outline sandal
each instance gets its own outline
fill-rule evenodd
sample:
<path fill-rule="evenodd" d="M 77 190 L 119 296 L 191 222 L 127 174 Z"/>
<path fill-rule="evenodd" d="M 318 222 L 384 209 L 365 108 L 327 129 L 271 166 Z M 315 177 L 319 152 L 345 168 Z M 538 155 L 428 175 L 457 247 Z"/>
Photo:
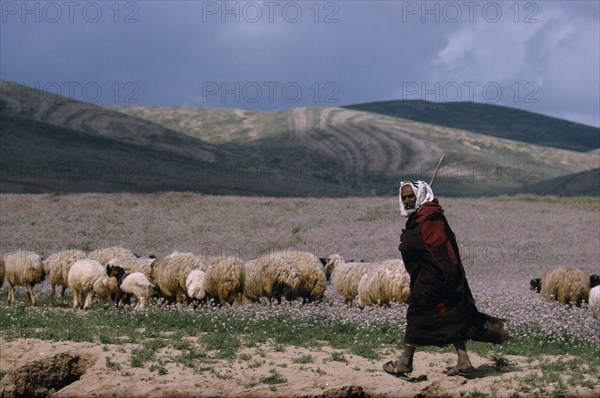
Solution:
<path fill-rule="evenodd" d="M 411 368 L 413 367 L 407 367 L 399 362 L 400 361 L 389 361 L 383 365 L 383 370 L 387 373 L 395 376 L 404 375 L 407 373 L 411 373 L 413 369 Z"/>

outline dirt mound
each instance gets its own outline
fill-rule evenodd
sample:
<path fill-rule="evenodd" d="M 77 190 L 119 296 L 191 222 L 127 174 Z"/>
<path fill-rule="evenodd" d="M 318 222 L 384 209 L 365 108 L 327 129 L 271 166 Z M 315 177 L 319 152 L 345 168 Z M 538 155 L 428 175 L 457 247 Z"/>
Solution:
<path fill-rule="evenodd" d="M 91 358 L 78 355 L 72 355 L 69 353 L 60 353 L 50 358 L 34 361 L 26 364 L 14 370 L 5 376 L 0 382 L 0 397 L 5 398 L 32 397 L 36 398 L 41 397 L 46 397 L 53 393 L 78 380 L 92 364 Z"/>
<path fill-rule="evenodd" d="M 435 381 L 426 387 L 421 390 L 420 393 L 415 396 L 415 398 L 425 398 L 440 397 L 447 398 L 452 397 L 448 394 L 444 394 L 439 381 Z"/>

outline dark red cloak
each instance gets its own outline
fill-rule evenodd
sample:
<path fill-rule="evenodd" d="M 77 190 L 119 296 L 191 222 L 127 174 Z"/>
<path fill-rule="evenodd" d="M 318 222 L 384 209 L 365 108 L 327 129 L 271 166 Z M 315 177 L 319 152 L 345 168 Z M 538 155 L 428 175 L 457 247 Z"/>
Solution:
<path fill-rule="evenodd" d="M 504 320 L 478 312 L 466 278 L 455 236 L 448 224 L 441 207 L 436 200 L 425 203 L 417 213 L 413 213 L 406 222 L 406 228 L 402 230 L 399 248 L 407 271 L 411 278 L 411 295 L 407 312 L 407 327 L 404 344 L 418 345 L 432 345 L 441 346 L 470 339 L 480 341 L 500 344 L 512 338 L 503 329 Z"/>

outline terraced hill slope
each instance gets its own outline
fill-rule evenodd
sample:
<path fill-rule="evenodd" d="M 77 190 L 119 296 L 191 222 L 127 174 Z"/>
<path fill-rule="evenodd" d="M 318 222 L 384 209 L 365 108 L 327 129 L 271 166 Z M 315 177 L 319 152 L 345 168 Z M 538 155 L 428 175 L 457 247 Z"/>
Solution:
<path fill-rule="evenodd" d="M 271 179 L 262 162 L 237 145 L 215 145 L 148 121 L 111 110 L 28 88 L 13 83 L 0 81 L 0 192 L 112 192 L 195 191 L 217 194 L 267 195 L 278 196 L 317 196 L 321 191 L 333 196 L 347 196 L 350 192 L 342 186 L 331 184 L 297 182 L 293 188 Z"/>
<path fill-rule="evenodd" d="M 353 190 L 369 194 L 386 195 L 395 193 L 400 179 L 430 179 L 437 159 L 443 151 L 447 156 L 436 184 L 436 191 L 448 195 L 491 195 L 530 185 L 551 178 L 597 167 L 597 158 L 594 154 L 560 149 L 493 137 L 476 133 L 367 112 L 338 108 L 300 108 L 276 112 L 262 112 L 228 109 L 122 107 L 118 110 L 216 144 L 236 143 L 274 166 L 287 171 L 290 177 L 294 177 L 293 171 L 303 172 L 302 178 L 320 178 L 349 186 Z"/>
<path fill-rule="evenodd" d="M 260 112 L 232 109 L 157 108 L 147 107 L 104 108 L 71 100 L 6 82 L 0 82 L 0 192 L 90 192 L 189 190 L 212 194 L 283 196 L 348 196 L 395 195 L 401 179 L 429 179 L 436 162 L 442 152 L 446 154 L 446 159 L 436 182 L 436 192 L 442 195 L 493 195 L 523 189 L 544 180 L 599 167 L 597 151 L 581 152 L 526 143 L 374 113 L 340 108 L 301 108 L 276 112 Z"/>
<path fill-rule="evenodd" d="M 592 149 L 600 148 L 600 129 L 560 119 L 508 107 L 488 104 L 469 102 L 448 102 L 444 103 L 415 100 L 397 100 L 350 105 L 344 108 L 364 111 L 443 126 L 467 130 L 486 135 L 559 148 L 585 152 Z"/>

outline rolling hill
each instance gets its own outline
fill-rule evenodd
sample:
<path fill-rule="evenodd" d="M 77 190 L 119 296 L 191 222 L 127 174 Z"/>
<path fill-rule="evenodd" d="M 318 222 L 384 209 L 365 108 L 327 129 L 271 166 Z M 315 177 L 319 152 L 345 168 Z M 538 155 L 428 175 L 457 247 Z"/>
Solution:
<path fill-rule="evenodd" d="M 527 188 L 548 179 L 598 168 L 597 150 L 582 152 L 523 142 L 376 113 L 342 108 L 299 108 L 275 112 L 261 112 L 233 109 L 164 108 L 148 107 L 100 107 L 40 92 L 8 82 L 0 82 L 0 192 L 117 192 L 194 191 L 212 194 L 339 197 L 346 196 L 395 195 L 400 179 L 429 179 L 440 153 L 445 153 L 446 159 L 436 182 L 436 192 L 442 195 L 476 196 L 501 194 Z M 25 90 L 29 95 L 17 95 Z"/>
<path fill-rule="evenodd" d="M 470 131 L 491 136 L 558 148 L 584 152 L 595 149 L 600 148 L 600 134 L 598 128 L 593 127 L 513 108 L 489 104 L 469 102 L 447 102 L 443 103 L 418 100 L 399 100 L 391 101 L 375 102 L 346 106 L 347 109 L 359 110 L 373 113 Z"/>
<path fill-rule="evenodd" d="M 355 191 L 373 195 L 386 195 L 394 193 L 400 179 L 429 179 L 441 152 L 445 153 L 446 159 L 436 183 L 436 191 L 446 195 L 493 195 L 528 186 L 546 179 L 597 167 L 597 157 L 592 152 L 585 153 L 520 142 L 378 114 L 341 108 L 303 108 L 274 112 L 261 112 L 231 109 L 121 107 L 116 109 L 129 115 L 139 117 L 215 144 L 236 143 L 282 170 L 302 170 L 348 186 Z"/>
<path fill-rule="evenodd" d="M 522 190 L 514 193 L 531 193 L 539 195 L 549 195 L 568 196 L 585 195 L 596 196 L 600 195 L 600 167 L 592 170 L 562 176 L 540 182 L 526 187 Z"/>
<path fill-rule="evenodd" d="M 270 183 L 268 172 L 259 161 L 248 155 L 247 151 L 235 145 L 214 145 L 150 122 L 108 109 L 33 90 L 7 82 L 0 82 L 0 192 L 143 192 L 166 191 L 196 191 L 216 194 L 261 195 L 283 196 L 290 195 L 290 188 L 284 184 Z M 343 187 L 330 184 L 308 184 L 298 181 L 294 194 L 314 195 L 316 190 L 332 196 L 346 196 L 350 192 Z"/>

